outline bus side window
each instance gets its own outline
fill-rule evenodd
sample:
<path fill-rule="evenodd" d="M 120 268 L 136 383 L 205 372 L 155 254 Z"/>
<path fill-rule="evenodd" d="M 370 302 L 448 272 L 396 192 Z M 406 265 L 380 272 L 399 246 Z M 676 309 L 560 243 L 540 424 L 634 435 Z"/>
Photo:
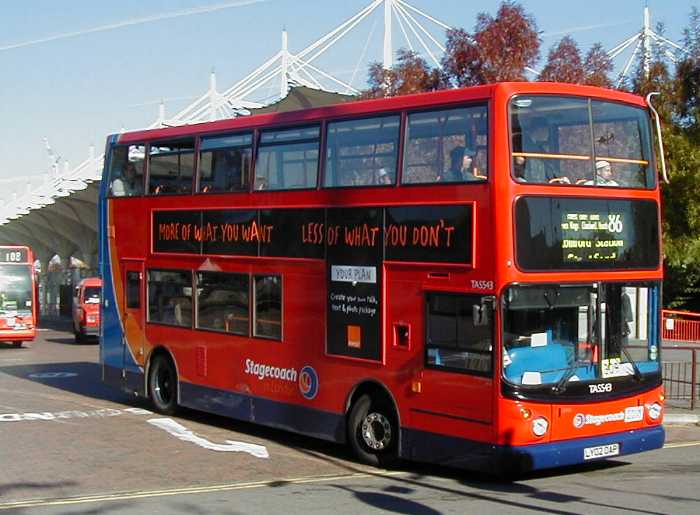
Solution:
<path fill-rule="evenodd" d="M 252 158 L 252 133 L 246 133 L 202 138 L 200 145 L 198 165 L 199 183 L 198 192 L 203 193 L 247 191 L 248 189 Z"/>
<path fill-rule="evenodd" d="M 444 293 L 428 293 L 426 300 L 428 307 L 427 312 L 426 365 L 431 368 L 440 368 L 484 375 L 492 372 L 493 318 L 491 312 L 493 308 L 489 297 Z"/>
<path fill-rule="evenodd" d="M 130 145 L 128 146 L 119 146 L 113 147 L 110 162 L 109 185 L 109 195 L 114 197 L 135 196 L 142 195 L 144 190 L 144 169 L 145 149 L 145 145 Z"/>
<path fill-rule="evenodd" d="M 325 187 L 342 187 L 386 185 L 396 184 L 396 175 L 400 119 L 398 115 L 356 120 L 332 122 L 328 124 L 326 150 Z"/>
<path fill-rule="evenodd" d="M 255 166 L 255 173 L 254 190 L 282 190 L 315 188 L 317 184 L 320 126 L 315 126 L 281 130 L 264 131 L 261 135 Z"/>
<path fill-rule="evenodd" d="M 192 184 L 194 168 L 194 138 L 188 138 L 184 140 L 165 142 L 159 142 L 149 145 L 149 194 L 187 194 L 192 193 Z"/>

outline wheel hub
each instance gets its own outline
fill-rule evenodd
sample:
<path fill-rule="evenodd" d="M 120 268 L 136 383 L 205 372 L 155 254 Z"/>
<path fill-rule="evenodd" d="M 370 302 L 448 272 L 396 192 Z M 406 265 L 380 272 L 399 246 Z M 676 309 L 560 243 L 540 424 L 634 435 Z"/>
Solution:
<path fill-rule="evenodd" d="M 392 436 L 391 425 L 387 417 L 380 413 L 373 412 L 367 415 L 362 422 L 361 431 L 364 442 L 370 448 L 376 451 L 384 450 L 389 446 Z"/>

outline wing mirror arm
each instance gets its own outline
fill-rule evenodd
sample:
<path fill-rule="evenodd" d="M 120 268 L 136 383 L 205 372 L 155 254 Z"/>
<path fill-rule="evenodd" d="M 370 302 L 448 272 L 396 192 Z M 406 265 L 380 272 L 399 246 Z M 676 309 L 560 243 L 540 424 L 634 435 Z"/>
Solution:
<path fill-rule="evenodd" d="M 648 105 L 654 116 L 655 123 L 657 136 L 659 145 L 659 151 L 660 157 L 662 178 L 666 184 L 670 183 L 667 173 L 665 161 L 664 150 L 662 138 L 660 118 L 657 112 L 652 103 L 652 97 L 661 94 L 658 92 L 650 92 L 646 97 L 646 101 Z"/>

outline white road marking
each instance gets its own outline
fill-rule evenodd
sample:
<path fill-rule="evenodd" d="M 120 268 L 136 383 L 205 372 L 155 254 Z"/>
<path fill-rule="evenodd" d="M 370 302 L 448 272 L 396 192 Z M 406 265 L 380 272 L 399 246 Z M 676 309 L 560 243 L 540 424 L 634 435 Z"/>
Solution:
<path fill-rule="evenodd" d="M 124 414 L 147 415 L 151 415 L 153 412 L 139 408 L 128 408 L 122 409 L 105 408 L 89 411 L 69 410 L 57 412 L 39 412 L 17 413 L 6 413 L 0 414 L 0 422 L 39 421 L 51 421 L 76 418 L 100 418 L 118 416 Z"/>
<path fill-rule="evenodd" d="M 39 373 L 29 374 L 28 377 L 38 379 L 60 379 L 65 378 L 74 377 L 78 375 L 77 373 L 69 372 L 45 372 L 43 373 Z"/>
<path fill-rule="evenodd" d="M 245 452 L 259 458 L 268 458 L 269 454 L 265 446 L 227 440 L 225 444 L 218 444 L 210 442 L 204 438 L 197 435 L 185 427 L 171 419 L 166 418 L 160 419 L 149 419 L 148 423 L 165 430 L 172 435 L 183 441 L 190 442 L 207 449 L 222 452 Z"/>

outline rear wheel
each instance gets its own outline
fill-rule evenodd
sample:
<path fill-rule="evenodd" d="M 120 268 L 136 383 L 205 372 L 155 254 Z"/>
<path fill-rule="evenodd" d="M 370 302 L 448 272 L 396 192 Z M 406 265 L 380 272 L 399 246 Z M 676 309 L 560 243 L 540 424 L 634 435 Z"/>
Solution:
<path fill-rule="evenodd" d="M 164 355 L 159 355 L 154 358 L 150 368 L 148 383 L 149 396 L 154 407 L 157 412 L 168 415 L 173 415 L 177 410 L 177 374 L 171 359 Z"/>
<path fill-rule="evenodd" d="M 355 403 L 350 411 L 348 431 L 350 444 L 356 456 L 362 462 L 374 466 L 388 467 L 394 465 L 398 459 L 398 427 L 397 418 L 391 403 L 382 396 L 363 395 Z"/>
<path fill-rule="evenodd" d="M 14 348 L 21 348 L 23 344 L 23 342 L 21 341 L 13 341 L 12 345 L 13 345 Z"/>

